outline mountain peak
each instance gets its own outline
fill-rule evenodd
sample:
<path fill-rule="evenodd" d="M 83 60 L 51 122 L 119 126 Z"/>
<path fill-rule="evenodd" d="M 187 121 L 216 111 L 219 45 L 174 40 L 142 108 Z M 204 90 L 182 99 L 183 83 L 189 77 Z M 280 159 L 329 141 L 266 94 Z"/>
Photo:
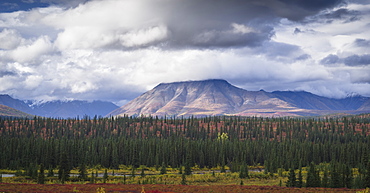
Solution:
<path fill-rule="evenodd" d="M 211 83 L 218 84 L 226 84 L 231 85 L 230 83 L 225 80 L 221 79 L 207 79 L 203 80 L 194 80 L 182 81 L 166 83 L 161 83 L 154 88 L 157 88 L 158 86 L 171 85 L 188 84 L 207 84 Z"/>
<path fill-rule="evenodd" d="M 206 79 L 208 80 L 185 81 L 166 83 L 162 83 L 107 115 L 112 116 L 122 116 L 126 115 L 133 116 L 149 115 L 158 116 L 206 116 L 223 115 L 258 116 L 291 116 L 314 115 L 333 113 L 338 111 L 354 113 L 360 109 L 367 109 L 366 101 L 370 101 L 370 99 L 360 101 L 332 99 L 318 96 L 308 92 L 296 91 L 285 91 L 267 92 L 263 90 L 259 91 L 248 91 L 234 86 L 225 80 L 221 79 Z"/>

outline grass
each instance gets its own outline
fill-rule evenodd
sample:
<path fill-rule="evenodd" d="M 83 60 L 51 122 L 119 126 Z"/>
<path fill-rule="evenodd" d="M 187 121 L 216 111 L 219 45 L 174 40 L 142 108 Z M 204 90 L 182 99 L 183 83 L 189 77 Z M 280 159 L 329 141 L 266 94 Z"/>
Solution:
<path fill-rule="evenodd" d="M 80 181 L 76 175 L 72 177 L 62 185 L 59 181 L 57 177 L 46 177 L 45 185 L 36 184 L 36 180 L 25 176 L 9 177 L 3 177 L 0 186 L 0 192 L 93 192 L 104 192 L 100 190 L 112 192 L 140 192 L 144 188 L 147 193 L 152 192 L 221 192 L 314 192 L 357 192 L 360 190 L 342 189 L 306 188 L 286 188 L 285 183 L 287 180 L 287 172 L 282 170 L 279 174 L 266 174 L 263 172 L 249 172 L 250 178 L 242 179 L 239 178 L 239 173 L 233 173 L 229 172 L 223 173 L 219 172 L 220 168 L 215 168 L 209 169 L 194 167 L 192 168 L 193 174 L 185 177 L 186 186 L 182 185 L 184 182 L 182 176 L 177 168 L 167 168 L 167 174 L 160 175 L 159 169 L 142 166 L 135 170 L 135 176 L 131 175 L 132 171 L 132 167 L 128 166 L 122 166 L 117 170 L 109 169 L 108 172 L 109 176 L 105 184 L 103 184 L 103 178 L 99 177 L 95 179 L 95 183 L 91 185 L 90 181 Z M 100 177 L 106 169 L 100 167 L 88 168 L 87 174 L 90 179 L 92 172 L 98 172 Z M 7 170 L 0 170 L 0 173 L 14 173 L 17 171 Z M 70 174 L 78 175 L 78 169 L 73 169 Z M 141 176 L 141 168 L 144 168 L 145 176 Z M 126 174 L 126 177 L 117 175 L 121 175 Z M 56 169 L 53 173 L 57 173 Z M 112 175 L 114 172 L 115 176 Z"/>

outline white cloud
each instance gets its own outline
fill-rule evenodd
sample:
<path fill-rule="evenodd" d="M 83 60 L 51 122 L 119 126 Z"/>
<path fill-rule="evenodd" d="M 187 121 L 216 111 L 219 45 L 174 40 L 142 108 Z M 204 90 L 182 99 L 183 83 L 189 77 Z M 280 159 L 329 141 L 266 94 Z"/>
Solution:
<path fill-rule="evenodd" d="M 119 38 L 120 41 L 123 46 L 128 47 L 144 46 L 152 43 L 158 41 L 163 40 L 167 38 L 169 33 L 166 27 L 164 26 L 157 26 L 146 29 L 141 29 L 137 31 L 129 32 L 125 34 L 120 35 Z"/>
<path fill-rule="evenodd" d="M 22 37 L 20 35 L 16 30 L 12 29 L 5 29 L 0 32 L 0 40 L 1 44 L 0 45 L 0 49 L 7 49 L 7 50 L 16 48 L 21 42 L 22 41 Z"/>
<path fill-rule="evenodd" d="M 75 8 L 64 11 L 60 10 L 56 13 L 47 15 L 42 21 L 47 25 L 53 26 L 57 29 L 61 30 L 55 42 L 57 46 L 60 50 L 71 49 L 79 49 L 100 48 L 109 46 L 113 47 L 118 45 L 122 45 L 126 47 L 142 46 L 156 41 L 165 39 L 168 34 L 167 27 L 161 23 L 160 15 L 154 15 L 150 8 L 147 1 L 130 1 L 91 1 Z"/>
<path fill-rule="evenodd" d="M 14 61 L 19 62 L 29 62 L 35 59 L 39 59 L 40 56 L 51 52 L 52 50 L 52 44 L 47 36 L 43 36 L 38 38 L 38 39 L 27 45 L 23 45 L 18 47 L 10 52 L 10 56 Z"/>
<path fill-rule="evenodd" d="M 260 19 L 253 15 L 272 17 L 270 12 L 265 14 L 266 7 L 246 13 L 241 9 L 232 10 L 220 8 L 213 10 L 206 4 L 199 4 L 195 1 L 188 1 L 181 7 L 178 1 L 156 0 L 107 0 L 94 0 L 73 8 L 49 7 L 11 13 L 0 13 L 0 91 L 24 98 L 46 99 L 67 98 L 110 100 L 122 104 L 162 82 L 221 78 L 249 90 L 306 90 L 320 95 L 342 97 L 351 92 L 356 92 L 370 97 L 370 70 L 368 66 L 345 66 L 342 59 L 357 54 L 361 56 L 369 54 L 368 47 L 355 44 L 360 38 L 365 43 L 369 41 L 368 32 L 370 27 L 365 18 L 369 16 L 370 5 L 348 4 L 347 9 L 360 12 L 360 19 L 345 23 L 340 19 L 331 19 L 328 23 L 325 14 L 332 13 L 339 8 L 330 9 L 315 16 L 317 20 L 307 20 L 303 22 L 295 22 L 285 19 Z M 286 6 L 262 4 L 261 6 L 273 6 L 275 11 L 291 8 Z M 330 65 L 322 65 L 321 60 L 333 55 Z M 193 9 L 198 12 L 186 12 Z"/>
<path fill-rule="evenodd" d="M 242 24 L 232 23 L 231 25 L 233 28 L 232 32 L 233 31 L 235 33 L 239 33 L 243 34 L 255 32 L 256 31 L 252 28 Z"/>

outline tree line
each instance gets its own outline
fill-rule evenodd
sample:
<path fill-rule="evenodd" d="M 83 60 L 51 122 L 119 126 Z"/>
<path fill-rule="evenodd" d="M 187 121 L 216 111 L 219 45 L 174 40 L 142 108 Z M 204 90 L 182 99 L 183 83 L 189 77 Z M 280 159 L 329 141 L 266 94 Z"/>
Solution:
<path fill-rule="evenodd" d="M 63 161 L 68 169 L 77 168 L 82 164 L 92 167 L 98 165 L 108 168 L 118 168 L 120 164 L 138 166 L 142 165 L 159 167 L 163 164 L 173 167 L 178 167 L 187 165 L 212 168 L 218 166 L 239 167 L 243 165 L 264 165 L 266 172 L 277 172 L 280 167 L 286 170 L 310 166 L 311 164 L 330 163 L 339 163 L 352 168 L 359 168 L 360 173 L 365 174 L 367 165 L 369 161 L 370 140 L 369 136 L 370 128 L 370 115 L 365 115 L 336 118 L 271 118 L 249 117 L 232 117 L 220 116 L 199 118 L 193 117 L 185 118 L 163 117 L 111 117 L 107 118 L 89 117 L 70 119 L 46 118 L 36 117 L 32 119 L 0 118 L 0 169 L 24 169 L 33 164 L 42 165 L 46 168 L 58 168 Z"/>

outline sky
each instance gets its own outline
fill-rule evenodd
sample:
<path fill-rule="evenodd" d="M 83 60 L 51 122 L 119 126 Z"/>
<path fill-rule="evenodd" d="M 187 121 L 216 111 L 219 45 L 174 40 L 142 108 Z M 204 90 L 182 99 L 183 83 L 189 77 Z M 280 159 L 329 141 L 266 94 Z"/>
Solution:
<path fill-rule="evenodd" d="M 180 81 L 211 79 L 224 79 L 234 85 L 250 91 L 262 90 L 269 91 L 307 91 L 324 97 L 342 98 L 353 94 L 370 97 L 370 0 L 179 0 L 0 0 L 0 94 L 8 94 L 18 99 L 49 100 L 97 100 L 110 101 L 120 106 L 159 84 Z"/>

